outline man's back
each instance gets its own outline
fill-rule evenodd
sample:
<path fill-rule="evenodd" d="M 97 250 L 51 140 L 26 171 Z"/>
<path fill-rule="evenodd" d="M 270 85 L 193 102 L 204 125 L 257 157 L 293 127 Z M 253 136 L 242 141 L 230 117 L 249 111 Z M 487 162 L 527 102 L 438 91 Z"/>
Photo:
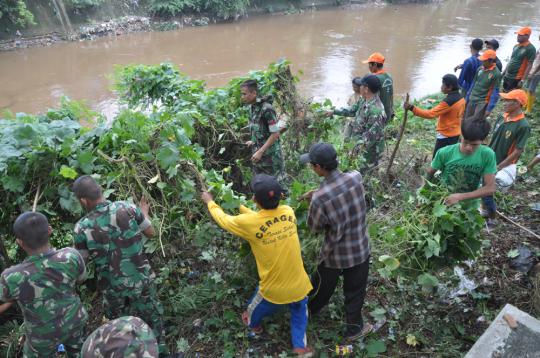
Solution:
<path fill-rule="evenodd" d="M 481 65 L 481 63 L 478 59 L 478 54 L 475 54 L 466 59 L 463 64 L 458 81 L 459 86 L 464 89 L 463 95 L 465 96 L 471 86 L 476 73 Z"/>
<path fill-rule="evenodd" d="M 500 86 L 501 78 L 501 73 L 494 63 L 491 69 L 486 69 L 482 67 L 479 68 L 475 77 L 473 86 L 470 91 L 470 95 L 468 97 L 468 102 L 473 103 L 489 103 L 492 92 Z"/>
<path fill-rule="evenodd" d="M 242 206 L 240 215 L 234 216 L 227 215 L 215 202 L 210 202 L 208 208 L 215 221 L 224 229 L 248 241 L 256 260 L 260 281 L 260 291 L 265 299 L 273 303 L 280 304 L 295 302 L 303 299 L 312 288 L 307 274 L 304 270 L 294 211 L 289 206 L 281 205 L 274 209 L 254 211 Z"/>
<path fill-rule="evenodd" d="M 87 314 L 75 289 L 76 283 L 84 278 L 86 271 L 84 261 L 79 253 L 70 247 L 59 250 L 52 249 L 41 255 L 30 256 L 22 263 L 5 270 L 0 277 L 0 300 L 5 301 L 17 300 L 24 317 L 27 335 L 30 345 L 35 348 L 49 346 L 51 350 L 59 343 L 68 343 L 62 341 L 75 333 L 76 328 L 85 325 Z"/>
<path fill-rule="evenodd" d="M 103 290 L 134 289 L 143 287 L 153 278 L 154 274 L 143 250 L 142 231 L 149 227 L 150 223 L 139 208 L 132 204 L 125 202 L 114 202 L 106 201 L 97 205 L 95 209 L 80 220 L 75 227 L 75 247 L 86 257 L 95 261 L 99 287 Z"/>
<path fill-rule="evenodd" d="M 387 122 L 391 120 L 393 116 L 393 81 L 391 76 L 385 72 L 380 73 L 375 74 L 379 79 L 381 83 L 381 88 L 379 94 L 380 99 L 384 107 Z"/>
<path fill-rule="evenodd" d="M 356 171 L 344 173 L 334 169 L 322 183 L 320 189 L 314 193 L 309 210 L 308 223 L 312 230 L 325 232 L 325 241 L 321 250 L 321 259 L 328 268 L 348 268 L 362 263 L 369 257 L 370 251 L 367 233 L 366 216 L 366 207 L 362 176 Z"/>

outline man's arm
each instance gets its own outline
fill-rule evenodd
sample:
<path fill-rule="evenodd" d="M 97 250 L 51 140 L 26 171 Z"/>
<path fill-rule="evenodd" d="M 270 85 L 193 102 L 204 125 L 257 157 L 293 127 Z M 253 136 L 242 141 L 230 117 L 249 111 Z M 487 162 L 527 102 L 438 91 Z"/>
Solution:
<path fill-rule="evenodd" d="M 1 304 L 0 307 L 0 314 L 4 313 L 6 311 L 13 305 L 14 301 L 9 301 L 11 302 L 6 302 Z"/>
<path fill-rule="evenodd" d="M 457 193 L 449 195 L 446 199 L 444 203 L 450 206 L 464 200 L 480 198 L 486 196 L 492 195 L 496 190 L 495 178 L 495 174 L 487 174 L 483 176 L 484 180 L 484 185 L 480 188 L 471 192 L 463 193 Z"/>
<path fill-rule="evenodd" d="M 540 154 L 538 154 L 535 158 L 534 157 L 532 161 L 531 159 L 531 162 L 527 165 L 527 169 L 530 170 L 536 165 L 540 162 Z"/>
<path fill-rule="evenodd" d="M 525 83 L 529 75 L 529 73 L 532 67 L 533 63 L 531 62 L 530 62 L 527 67 L 524 73 L 523 77 L 520 82 L 523 84 Z"/>
<path fill-rule="evenodd" d="M 473 80 L 470 84 L 468 88 L 466 88 L 466 94 L 465 99 L 468 104 L 469 100 L 469 99 L 477 79 L 478 73 L 477 71 L 473 79 Z"/>
<path fill-rule="evenodd" d="M 307 223 L 310 229 L 315 232 L 321 231 L 327 226 L 328 220 L 326 215 L 323 209 L 317 201 L 312 201 L 309 208 Z"/>
<path fill-rule="evenodd" d="M 499 93 L 500 81 L 497 81 L 492 90 L 491 93 L 488 104 L 486 108 L 485 115 L 486 118 L 490 115 L 493 110 L 499 99 Z"/>
<path fill-rule="evenodd" d="M 430 110 L 426 110 L 416 106 L 412 105 L 409 106 L 409 108 L 413 113 L 416 116 L 427 119 L 433 119 L 438 117 L 444 114 L 449 111 L 450 111 L 451 108 L 446 102 L 442 101 Z"/>
<path fill-rule="evenodd" d="M 251 159 L 253 162 L 257 162 L 261 160 L 264 154 L 279 138 L 280 134 L 280 130 L 278 124 L 277 116 L 273 108 L 267 108 L 263 114 L 263 119 L 266 123 L 271 134 L 262 147 L 257 150 L 253 155 Z"/>
<path fill-rule="evenodd" d="M 437 171 L 437 169 L 435 169 L 432 167 L 431 167 L 426 171 L 426 175 L 425 179 L 429 181 L 431 181 L 432 180 L 434 176 Z"/>
<path fill-rule="evenodd" d="M 496 166 L 498 171 L 510 165 L 519 159 L 520 155 L 523 153 L 523 149 L 518 149 L 516 148 L 511 154 L 500 163 Z"/>
<path fill-rule="evenodd" d="M 149 204 L 146 199 L 147 198 L 142 197 L 140 201 L 139 206 L 140 211 L 143 215 L 142 219 L 139 213 L 137 220 L 139 227 L 141 231 L 147 238 L 151 238 L 155 235 L 155 231 L 151 222 L 149 214 Z"/>
<path fill-rule="evenodd" d="M 470 62 L 467 58 L 462 65 L 456 66 L 455 71 L 458 69 L 461 69 L 460 76 L 459 74 L 458 81 L 458 85 L 463 88 L 466 88 L 467 83 L 466 82 L 466 77 L 467 73 L 471 71 L 471 66 Z"/>
<path fill-rule="evenodd" d="M 208 192 L 201 192 L 201 199 L 207 206 L 210 214 L 216 223 L 223 229 L 235 235 L 247 240 L 248 235 L 244 229 L 244 225 L 241 224 L 239 220 L 238 221 L 239 216 L 233 216 L 226 214 L 223 210 L 218 204 L 214 202 L 212 195 Z M 244 208 L 248 210 L 250 209 Z"/>
<path fill-rule="evenodd" d="M 261 160 L 265 152 L 279 139 L 280 134 L 279 130 L 278 132 L 272 133 L 267 140 L 263 146 L 257 150 L 257 152 L 253 154 L 252 159 L 253 162 L 257 162 Z"/>
<path fill-rule="evenodd" d="M 87 245 L 87 239 L 85 231 L 85 229 L 80 226 L 80 223 L 77 223 L 74 230 L 74 247 L 81 255 L 86 263 L 89 257 L 89 251 Z"/>
<path fill-rule="evenodd" d="M 358 100 L 355 104 L 350 107 L 346 107 L 339 109 L 335 109 L 332 111 L 327 114 L 333 115 L 331 114 L 336 115 L 348 117 L 354 117 L 359 108 L 359 102 Z"/>
<path fill-rule="evenodd" d="M 536 53 L 536 51 L 534 51 L 531 49 L 528 54 L 527 57 L 528 61 L 528 65 L 524 73 L 522 80 L 521 79 L 522 84 L 526 82 L 535 59 Z"/>

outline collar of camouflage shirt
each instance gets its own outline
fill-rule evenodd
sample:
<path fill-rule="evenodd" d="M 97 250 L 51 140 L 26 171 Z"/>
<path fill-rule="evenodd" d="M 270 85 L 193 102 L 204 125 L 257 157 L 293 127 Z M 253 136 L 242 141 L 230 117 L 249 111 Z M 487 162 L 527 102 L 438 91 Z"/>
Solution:
<path fill-rule="evenodd" d="M 49 250 L 43 253 L 37 255 L 27 256 L 25 260 L 22 262 L 33 262 L 38 260 L 53 253 L 55 250 L 55 249 L 51 247 Z"/>

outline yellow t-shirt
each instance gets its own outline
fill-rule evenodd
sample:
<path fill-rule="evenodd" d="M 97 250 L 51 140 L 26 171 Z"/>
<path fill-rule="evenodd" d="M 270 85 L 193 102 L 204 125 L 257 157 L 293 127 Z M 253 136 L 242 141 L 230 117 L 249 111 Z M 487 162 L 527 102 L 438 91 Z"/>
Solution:
<path fill-rule="evenodd" d="M 216 222 L 224 229 L 248 241 L 256 260 L 259 277 L 259 290 L 264 299 L 274 304 L 285 304 L 300 301 L 311 291 L 312 286 L 303 264 L 294 211 L 289 206 L 281 205 L 274 209 L 255 212 L 243 206 L 240 207 L 240 215 L 234 216 L 228 215 L 212 200 L 208 205 L 210 213 Z"/>

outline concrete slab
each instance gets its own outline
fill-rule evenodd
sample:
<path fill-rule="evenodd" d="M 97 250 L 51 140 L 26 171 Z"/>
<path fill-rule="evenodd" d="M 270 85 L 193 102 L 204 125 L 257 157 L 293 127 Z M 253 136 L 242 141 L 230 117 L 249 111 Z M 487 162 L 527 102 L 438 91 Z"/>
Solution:
<path fill-rule="evenodd" d="M 511 358 L 515 357 L 524 358 L 540 358 L 540 321 L 536 319 L 512 305 L 507 304 L 501 311 L 493 322 L 465 356 L 465 358 Z M 505 315 L 509 316 L 515 320 L 514 323 L 511 319 L 505 320 Z M 510 325 L 516 327 L 511 329 Z"/>

